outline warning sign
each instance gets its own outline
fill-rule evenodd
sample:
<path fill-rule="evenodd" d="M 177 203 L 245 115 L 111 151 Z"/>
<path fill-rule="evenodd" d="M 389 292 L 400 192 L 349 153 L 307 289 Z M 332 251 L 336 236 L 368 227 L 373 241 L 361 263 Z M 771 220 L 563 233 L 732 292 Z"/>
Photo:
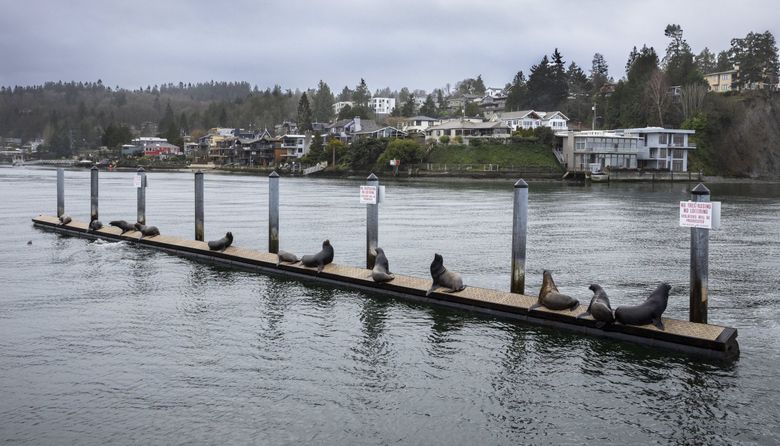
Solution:
<path fill-rule="evenodd" d="M 680 204 L 680 226 L 683 227 L 713 229 L 713 210 L 715 202 L 704 202 L 682 201 Z"/>
<path fill-rule="evenodd" d="M 377 204 L 377 186 L 360 186 L 360 204 Z"/>

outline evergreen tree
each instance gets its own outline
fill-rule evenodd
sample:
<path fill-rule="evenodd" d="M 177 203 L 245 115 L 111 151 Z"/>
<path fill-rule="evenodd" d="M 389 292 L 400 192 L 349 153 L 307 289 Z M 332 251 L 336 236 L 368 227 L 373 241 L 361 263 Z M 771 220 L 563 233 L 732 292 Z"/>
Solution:
<path fill-rule="evenodd" d="M 524 74 L 521 69 L 515 76 L 509 90 L 509 95 L 508 93 L 505 109 L 508 111 L 516 111 L 524 109 L 527 105 L 527 99 L 528 91 L 526 79 Z"/>
<path fill-rule="evenodd" d="M 695 59 L 696 65 L 700 73 L 705 74 L 712 73 L 717 71 L 717 64 L 716 57 L 706 46 L 699 54 Z"/>
<path fill-rule="evenodd" d="M 715 69 L 716 72 L 720 72 L 732 70 L 733 68 L 732 62 L 730 61 L 728 51 L 722 51 L 718 53 L 716 66 Z"/>
<path fill-rule="evenodd" d="M 486 88 L 480 74 L 476 79 L 473 84 L 473 94 L 480 96 L 482 96 L 485 94 Z"/>
<path fill-rule="evenodd" d="M 312 114 L 313 119 L 317 122 L 329 122 L 333 113 L 333 105 L 334 101 L 332 92 L 327 84 L 321 80 L 320 81 L 317 90 L 313 97 Z"/>
<path fill-rule="evenodd" d="M 601 88 L 609 79 L 607 63 L 603 55 L 599 53 L 595 53 L 593 57 L 590 79 L 594 91 L 598 92 Z"/>
<path fill-rule="evenodd" d="M 343 91 L 339 94 L 338 101 L 341 102 L 348 101 L 352 101 L 352 97 L 353 93 L 349 88 L 350 87 L 346 86 L 341 90 Z"/>
<path fill-rule="evenodd" d="M 355 106 L 361 106 L 368 107 L 371 96 L 370 92 L 365 81 L 362 77 L 360 81 L 352 95 L 352 100 L 355 104 Z"/>
<path fill-rule="evenodd" d="M 444 98 L 442 89 L 437 89 L 436 91 L 437 97 L 437 101 L 436 99 L 437 105 L 437 109 L 442 109 L 444 108 L 446 104 Z"/>
<path fill-rule="evenodd" d="M 637 49 L 635 45 L 629 55 L 625 68 L 625 72 L 627 76 L 635 60 L 639 57 L 639 53 Z"/>
<path fill-rule="evenodd" d="M 312 130 L 312 115 L 308 98 L 305 91 L 301 96 L 298 104 L 297 117 L 297 121 L 298 131 L 302 133 L 303 132 L 308 130 Z"/>
<path fill-rule="evenodd" d="M 778 63 L 778 50 L 774 37 L 771 32 L 767 31 L 761 34 L 751 32 L 744 38 L 736 38 L 731 40 L 731 48 L 729 52 L 729 58 L 733 65 L 738 67 L 737 79 L 735 83 L 738 88 L 750 87 L 754 85 L 759 86 L 769 86 L 773 88 L 777 84 L 780 67 Z"/>
<path fill-rule="evenodd" d="M 688 44 L 683 37 L 683 31 L 679 24 L 669 24 L 665 29 L 665 36 L 671 39 L 667 47 L 666 54 L 663 60 L 665 70 L 666 78 L 670 86 L 677 86 L 695 83 L 703 83 L 703 79 L 694 61 L 694 57 Z"/>
<path fill-rule="evenodd" d="M 434 103 L 433 95 L 429 94 L 426 98 L 425 103 L 421 106 L 420 110 L 420 114 L 424 116 L 431 117 L 435 117 L 438 115 L 435 102 Z"/>
<path fill-rule="evenodd" d="M 415 103 L 413 95 L 409 95 L 406 102 L 403 105 L 401 111 L 401 115 L 405 117 L 410 117 L 414 116 L 415 112 Z"/>

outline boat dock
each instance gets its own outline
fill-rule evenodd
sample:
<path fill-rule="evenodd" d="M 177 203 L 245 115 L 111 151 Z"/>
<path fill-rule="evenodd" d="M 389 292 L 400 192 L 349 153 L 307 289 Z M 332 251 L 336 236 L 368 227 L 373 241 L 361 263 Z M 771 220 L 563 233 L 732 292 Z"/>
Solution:
<path fill-rule="evenodd" d="M 141 238 L 140 232 L 132 231 L 122 234 L 119 228 L 107 226 L 95 231 L 88 230 L 88 223 L 74 220 L 63 226 L 57 217 L 41 215 L 32 219 L 35 227 L 56 232 L 64 235 L 111 241 L 123 241 L 195 260 L 308 282 L 357 290 L 390 297 L 441 305 L 573 332 L 639 344 L 655 348 L 662 348 L 713 359 L 733 359 L 739 356 L 736 328 L 664 318 L 665 330 L 660 330 L 652 325 L 636 326 L 611 324 L 598 329 L 592 317 L 576 318 L 588 308 L 582 304 L 574 310 L 553 311 L 545 308 L 529 309 L 538 300 L 535 296 L 468 286 L 458 293 L 436 292 L 426 295 L 432 279 L 397 275 L 393 281 L 386 283 L 375 283 L 370 276 L 370 270 L 346 265 L 328 264 L 319 275 L 315 268 L 308 268 L 298 264 L 277 264 L 276 254 L 232 246 L 222 252 L 209 250 L 206 242 L 163 235 Z"/>

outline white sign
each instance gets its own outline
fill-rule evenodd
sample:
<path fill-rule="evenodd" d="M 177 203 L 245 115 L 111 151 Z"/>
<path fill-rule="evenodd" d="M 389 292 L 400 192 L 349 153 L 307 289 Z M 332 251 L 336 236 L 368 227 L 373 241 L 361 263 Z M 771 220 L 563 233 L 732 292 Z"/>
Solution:
<path fill-rule="evenodd" d="M 137 175 L 135 176 L 133 181 L 134 187 L 139 188 L 140 188 L 142 183 L 142 179 L 141 175 Z"/>
<path fill-rule="evenodd" d="M 719 229 L 720 225 L 720 202 L 704 202 L 680 201 L 680 227 L 702 228 L 709 229 Z"/>
<path fill-rule="evenodd" d="M 360 204 L 377 204 L 377 186 L 360 186 Z"/>

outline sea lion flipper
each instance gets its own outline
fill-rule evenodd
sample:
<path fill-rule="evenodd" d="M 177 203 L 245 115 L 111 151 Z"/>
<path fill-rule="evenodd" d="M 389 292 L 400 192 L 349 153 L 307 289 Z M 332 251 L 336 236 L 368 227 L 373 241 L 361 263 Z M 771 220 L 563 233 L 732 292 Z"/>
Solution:
<path fill-rule="evenodd" d="M 542 306 L 541 304 L 537 302 L 528 308 L 528 312 L 529 311 L 533 310 Z"/>
<path fill-rule="evenodd" d="M 321 261 L 318 265 L 317 274 L 321 273 L 324 267 L 324 263 L 322 262 Z"/>
<path fill-rule="evenodd" d="M 662 320 L 659 316 L 659 318 L 653 318 L 652 321 L 653 325 L 655 325 L 658 329 L 663 331 L 665 328 Z"/>
<path fill-rule="evenodd" d="M 438 288 L 438 284 L 437 284 L 434 282 L 428 290 L 427 289 L 426 296 L 428 296 Z"/>
<path fill-rule="evenodd" d="M 578 319 L 586 317 L 591 316 L 591 314 L 589 310 L 587 311 L 582 313 L 576 317 Z"/>

